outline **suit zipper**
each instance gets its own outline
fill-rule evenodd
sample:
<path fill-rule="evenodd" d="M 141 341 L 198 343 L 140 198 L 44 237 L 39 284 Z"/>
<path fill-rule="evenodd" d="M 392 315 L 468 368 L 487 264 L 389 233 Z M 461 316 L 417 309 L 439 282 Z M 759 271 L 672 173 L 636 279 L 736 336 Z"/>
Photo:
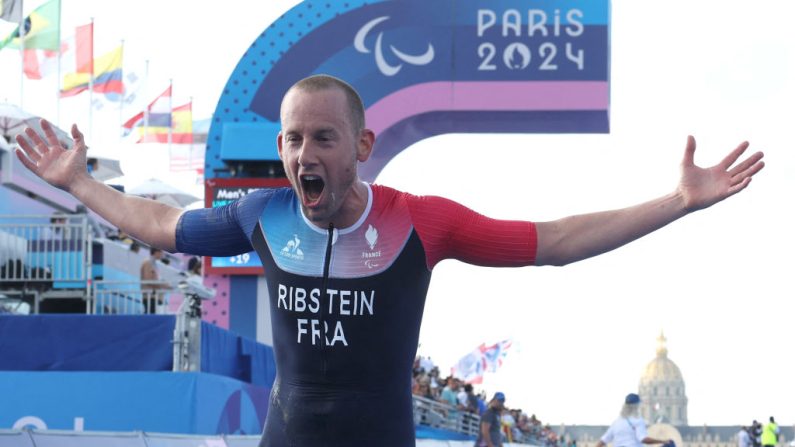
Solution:
<path fill-rule="evenodd" d="M 329 223 L 328 230 L 328 236 L 324 262 L 322 286 L 321 305 L 321 320 L 324 328 L 321 344 L 321 371 L 324 376 L 327 370 L 326 348 L 325 343 L 327 335 L 326 330 L 327 324 L 325 316 L 325 303 L 327 300 L 327 291 L 328 285 L 333 238 L 334 230 L 333 223 Z"/>

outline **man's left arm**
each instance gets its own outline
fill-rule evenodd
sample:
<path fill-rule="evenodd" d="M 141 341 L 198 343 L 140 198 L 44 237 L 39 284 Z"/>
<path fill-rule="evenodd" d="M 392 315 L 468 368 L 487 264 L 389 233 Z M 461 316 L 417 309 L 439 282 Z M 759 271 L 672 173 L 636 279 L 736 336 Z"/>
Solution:
<path fill-rule="evenodd" d="M 627 208 L 568 217 L 554 221 L 536 223 L 537 241 L 536 265 L 564 265 L 601 254 L 613 250 L 660 228 L 694 211 L 706 208 L 735 194 L 746 188 L 755 174 L 764 167 L 763 154 L 758 152 L 736 163 L 750 144 L 743 142 L 718 164 L 709 168 L 702 168 L 694 165 L 695 139 L 689 136 L 681 167 L 681 179 L 675 191 L 665 196 Z"/>

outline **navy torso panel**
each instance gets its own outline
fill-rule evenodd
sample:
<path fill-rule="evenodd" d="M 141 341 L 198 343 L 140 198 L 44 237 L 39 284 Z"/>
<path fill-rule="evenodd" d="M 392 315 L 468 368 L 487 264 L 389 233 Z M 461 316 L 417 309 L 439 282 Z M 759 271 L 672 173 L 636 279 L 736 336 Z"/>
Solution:
<path fill-rule="evenodd" d="M 372 199 L 360 221 L 350 228 L 338 231 L 319 229 L 304 218 L 293 195 L 288 192 L 271 198 L 253 232 L 251 240 L 263 263 L 267 280 L 277 371 L 261 446 L 413 446 L 415 436 L 411 390 L 411 373 L 430 275 L 422 245 L 405 207 L 373 206 Z"/>

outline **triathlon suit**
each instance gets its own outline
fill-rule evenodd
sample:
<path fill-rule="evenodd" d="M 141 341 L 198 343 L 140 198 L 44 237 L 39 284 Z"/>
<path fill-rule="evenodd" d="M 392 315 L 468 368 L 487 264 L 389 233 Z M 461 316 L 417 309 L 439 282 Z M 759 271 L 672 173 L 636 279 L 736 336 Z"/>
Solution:
<path fill-rule="evenodd" d="M 453 258 L 474 264 L 490 266 L 522 266 L 534 263 L 537 236 L 534 223 L 489 219 L 447 199 L 415 196 L 382 186 L 368 185 L 368 202 L 362 216 L 351 228 L 319 228 L 306 219 L 291 188 L 261 189 L 223 207 L 185 212 L 177 227 L 177 247 L 180 252 L 210 256 L 228 256 L 256 250 L 262 261 L 267 282 L 277 374 L 272 390 L 261 446 L 340 447 L 415 446 L 411 377 L 426 294 L 433 266 L 443 259 Z"/>

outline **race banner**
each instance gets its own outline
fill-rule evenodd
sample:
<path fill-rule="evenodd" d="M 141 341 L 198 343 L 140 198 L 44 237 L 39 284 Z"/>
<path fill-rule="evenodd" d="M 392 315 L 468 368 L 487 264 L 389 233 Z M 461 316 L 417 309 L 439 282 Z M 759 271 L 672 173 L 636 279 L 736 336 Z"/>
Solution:
<path fill-rule="evenodd" d="M 257 160 L 257 153 L 271 162 L 279 127 L 279 110 L 282 96 L 293 83 L 309 75 L 322 73 L 336 76 L 351 84 L 361 95 L 365 105 L 367 126 L 378 136 L 372 158 L 360 166 L 360 174 L 364 180 L 373 180 L 389 160 L 408 146 L 424 138 L 446 133 L 609 133 L 609 0 L 550 0 L 387 0 L 383 1 L 302 2 L 265 29 L 246 52 L 230 78 L 219 101 L 208 137 L 207 175 L 228 176 L 224 163 L 239 160 Z M 241 132 L 240 127 L 250 127 L 251 139 L 227 138 L 223 130 Z"/>

